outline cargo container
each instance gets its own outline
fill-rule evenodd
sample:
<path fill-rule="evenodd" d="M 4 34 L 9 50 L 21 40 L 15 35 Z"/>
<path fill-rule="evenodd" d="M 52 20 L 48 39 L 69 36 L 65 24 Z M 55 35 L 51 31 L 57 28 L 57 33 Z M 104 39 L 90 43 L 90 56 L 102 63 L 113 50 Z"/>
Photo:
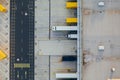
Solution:
<path fill-rule="evenodd" d="M 66 23 L 69 24 L 76 24 L 77 22 L 77 18 L 66 18 Z"/>
<path fill-rule="evenodd" d="M 77 61 L 77 57 L 75 56 L 62 56 L 62 61 Z"/>
<path fill-rule="evenodd" d="M 77 2 L 66 2 L 66 8 L 67 8 L 70 9 L 68 8 L 72 9 L 77 8 Z"/>

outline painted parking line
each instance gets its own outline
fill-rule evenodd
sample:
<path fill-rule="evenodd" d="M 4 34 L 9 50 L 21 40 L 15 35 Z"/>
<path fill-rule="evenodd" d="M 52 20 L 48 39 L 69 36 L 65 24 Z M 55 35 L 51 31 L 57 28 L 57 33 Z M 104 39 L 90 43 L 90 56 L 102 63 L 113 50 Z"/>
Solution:
<path fill-rule="evenodd" d="M 11 0 L 10 3 L 11 7 L 9 8 L 11 9 L 10 16 L 10 27 L 11 25 L 10 32 L 10 80 L 34 80 L 34 0 Z M 30 5 L 31 8 L 27 7 Z M 27 13 L 30 12 L 32 13 Z"/>

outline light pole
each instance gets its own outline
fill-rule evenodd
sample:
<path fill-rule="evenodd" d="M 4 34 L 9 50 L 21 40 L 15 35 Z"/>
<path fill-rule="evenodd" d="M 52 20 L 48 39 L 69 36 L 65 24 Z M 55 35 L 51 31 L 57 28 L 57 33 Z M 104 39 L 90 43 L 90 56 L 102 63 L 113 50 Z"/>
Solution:
<path fill-rule="evenodd" d="M 110 80 L 112 80 L 113 74 L 115 72 L 115 68 L 113 67 L 112 66 L 110 73 Z"/>

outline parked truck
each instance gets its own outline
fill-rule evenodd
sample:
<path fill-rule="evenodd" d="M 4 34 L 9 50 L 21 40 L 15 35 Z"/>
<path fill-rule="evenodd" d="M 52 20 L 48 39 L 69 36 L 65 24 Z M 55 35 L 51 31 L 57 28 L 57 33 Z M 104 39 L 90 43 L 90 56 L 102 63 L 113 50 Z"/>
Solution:
<path fill-rule="evenodd" d="M 69 34 L 66 36 L 70 39 L 77 39 L 77 34 Z"/>
<path fill-rule="evenodd" d="M 77 31 L 77 26 L 52 26 L 52 31 Z"/>

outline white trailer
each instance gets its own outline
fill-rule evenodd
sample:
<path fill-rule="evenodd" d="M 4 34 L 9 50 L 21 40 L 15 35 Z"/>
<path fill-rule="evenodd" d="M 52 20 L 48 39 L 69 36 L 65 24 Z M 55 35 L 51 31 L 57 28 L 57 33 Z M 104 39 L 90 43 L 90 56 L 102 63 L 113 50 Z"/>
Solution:
<path fill-rule="evenodd" d="M 68 79 L 77 78 L 77 74 L 75 73 L 56 73 L 56 78 L 58 79 L 62 78 L 60 79 Z"/>
<path fill-rule="evenodd" d="M 77 39 L 77 34 L 68 34 L 67 37 L 71 39 Z"/>
<path fill-rule="evenodd" d="M 77 31 L 77 26 L 52 26 L 52 31 Z"/>

